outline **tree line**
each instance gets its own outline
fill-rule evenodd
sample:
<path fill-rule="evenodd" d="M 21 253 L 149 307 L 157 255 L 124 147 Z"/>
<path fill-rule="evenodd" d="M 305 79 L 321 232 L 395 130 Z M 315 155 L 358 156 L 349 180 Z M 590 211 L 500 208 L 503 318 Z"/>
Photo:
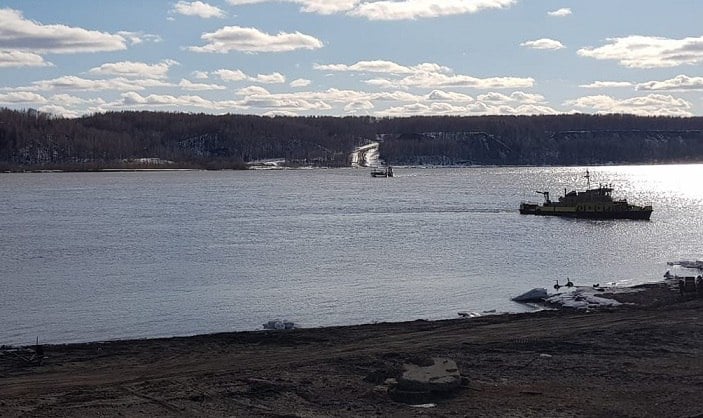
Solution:
<path fill-rule="evenodd" d="M 168 112 L 133 111 L 99 113 L 73 119 L 62 118 L 33 110 L 0 109 L 0 167 L 6 169 L 63 168 L 85 169 L 128 166 L 144 159 L 169 161 L 179 167 L 208 168 L 246 168 L 248 162 L 270 159 L 284 159 L 288 165 L 347 166 L 353 148 L 379 140 L 381 157 L 390 164 L 531 164 L 550 165 L 703 161 L 703 117 L 645 117 L 621 114 L 601 115 L 578 114 L 527 116 L 438 116 L 395 118 L 306 116 L 305 117 L 240 115 L 236 114 L 217 115 Z"/>

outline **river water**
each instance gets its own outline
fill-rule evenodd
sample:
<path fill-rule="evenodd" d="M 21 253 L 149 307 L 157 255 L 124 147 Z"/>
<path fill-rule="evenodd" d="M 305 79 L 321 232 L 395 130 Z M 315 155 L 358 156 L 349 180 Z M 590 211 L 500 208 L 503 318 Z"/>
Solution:
<path fill-rule="evenodd" d="M 255 171 L 186 171 L 0 174 L 0 344 L 59 343 L 261 329 L 262 323 L 279 317 L 305 327 L 457 317 L 457 312 L 520 312 L 531 308 L 510 301 L 511 297 L 537 286 L 549 288 L 568 277 L 578 285 L 616 283 L 623 285 L 661 280 L 667 261 L 703 258 L 700 242 L 703 232 L 703 165 L 589 167 L 592 183 L 613 183 L 616 197 L 627 197 L 630 202 L 655 206 L 651 221 L 594 221 L 518 215 L 520 200 L 541 200 L 535 190 L 550 190 L 554 199 L 566 188 L 585 188 L 584 167 L 396 168 L 394 178 L 372 178 L 365 169 L 314 169 Z"/>

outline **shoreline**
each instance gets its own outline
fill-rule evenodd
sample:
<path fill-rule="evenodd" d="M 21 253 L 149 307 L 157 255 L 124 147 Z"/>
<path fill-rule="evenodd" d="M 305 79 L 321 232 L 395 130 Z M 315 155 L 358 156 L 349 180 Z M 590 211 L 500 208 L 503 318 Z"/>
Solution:
<path fill-rule="evenodd" d="M 703 349 L 700 344 L 703 328 L 700 318 L 703 298 L 683 298 L 665 282 L 646 284 L 640 292 L 617 294 L 624 305 L 589 311 L 567 309 L 438 320 L 272 331 L 248 331 L 152 339 L 125 340 L 43 346 L 42 364 L 26 365 L 5 350 L 0 350 L 0 415 L 65 416 L 170 416 L 177 415 L 200 416 L 465 416 L 607 416 L 618 415 L 655 416 L 684 416 L 700 414 L 700 387 L 703 383 Z M 403 367 L 437 357 L 453 360 L 462 376 L 462 385 L 455 393 L 433 399 L 421 408 L 391 399 L 389 392 Z"/>
<path fill-rule="evenodd" d="M 275 171 L 321 169 L 322 170 L 341 169 L 369 170 L 373 167 L 333 166 L 300 166 L 296 165 L 288 166 L 275 166 L 247 165 L 246 167 L 236 168 L 218 168 L 196 167 L 127 167 L 87 168 L 83 169 L 61 168 L 47 168 L 27 167 L 14 169 L 1 169 L 0 173 L 9 174 L 44 173 L 89 173 L 112 172 L 153 172 L 206 171 Z M 702 165 L 703 161 L 654 161 L 650 162 L 607 162 L 594 165 L 582 164 L 553 165 L 535 164 L 454 164 L 442 165 L 394 164 L 393 168 L 404 169 L 453 169 L 476 168 L 548 168 L 571 167 L 589 167 L 593 168 L 608 167 L 666 166 L 683 165 Z"/>
<path fill-rule="evenodd" d="M 662 294 L 661 290 L 656 292 L 657 296 L 652 295 L 653 291 L 668 283 L 664 280 L 643 283 L 627 286 L 620 286 L 616 285 L 602 287 L 603 293 L 592 293 L 596 296 L 602 297 L 617 302 L 613 304 L 592 304 L 588 307 L 574 307 L 570 306 L 562 300 L 558 301 L 527 302 L 513 301 L 518 304 L 527 306 L 532 310 L 520 311 L 498 311 L 493 309 L 476 312 L 461 311 L 457 312 L 457 317 L 432 319 L 419 318 L 395 321 L 382 321 L 303 327 L 294 326 L 296 330 L 305 329 L 320 329 L 371 326 L 381 324 L 400 324 L 418 322 L 435 322 L 452 321 L 457 319 L 478 318 L 512 315 L 531 315 L 546 310 L 570 310 L 574 309 L 597 310 L 620 308 L 624 308 L 631 304 L 642 306 L 652 305 L 650 299 L 654 298 L 655 303 Z M 75 341 L 41 343 L 45 347 L 60 346 L 73 346 L 91 344 L 104 344 L 122 342 L 164 340 L 201 337 L 211 335 L 222 335 L 248 333 L 256 333 L 281 330 L 263 328 L 256 329 L 228 330 L 176 335 L 137 336 L 133 337 L 128 336 L 93 340 L 88 339 Z M 0 345 L 0 352 L 4 350 L 27 349 L 34 347 L 34 344 L 9 343 Z M 585 286 L 577 286 L 572 289 L 565 288 L 563 292 L 558 292 L 547 294 L 551 298 L 560 295 L 568 295 L 579 291 L 579 289 L 585 289 L 587 293 L 591 287 Z M 642 290 L 649 290 L 648 295 L 644 298 L 639 297 L 628 294 Z M 671 303 L 673 298 L 666 298 L 665 303 Z M 567 296 L 566 301 L 572 298 Z M 670 282 L 667 287 L 672 287 Z M 42 342 L 37 337 L 38 342 Z"/>

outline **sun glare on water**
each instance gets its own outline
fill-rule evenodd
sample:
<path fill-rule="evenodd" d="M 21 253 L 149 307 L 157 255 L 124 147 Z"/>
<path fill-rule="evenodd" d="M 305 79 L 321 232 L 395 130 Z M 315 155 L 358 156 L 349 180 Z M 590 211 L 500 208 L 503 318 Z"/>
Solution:
<path fill-rule="evenodd" d="M 631 188 L 635 190 L 649 190 L 656 195 L 665 195 L 670 194 L 678 196 L 681 198 L 695 200 L 703 200 L 703 165 L 699 164 L 683 164 L 677 165 L 635 166 L 621 168 L 623 174 L 629 175 L 632 183 Z"/>

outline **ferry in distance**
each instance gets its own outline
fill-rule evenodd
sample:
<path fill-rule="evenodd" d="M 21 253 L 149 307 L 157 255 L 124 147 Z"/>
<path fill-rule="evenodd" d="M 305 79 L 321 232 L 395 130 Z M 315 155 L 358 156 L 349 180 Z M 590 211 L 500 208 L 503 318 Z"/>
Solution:
<path fill-rule="evenodd" d="M 585 177 L 588 183 L 586 191 L 571 191 L 558 198 L 556 202 L 551 200 L 548 192 L 536 191 L 544 196 L 544 204 L 525 202 L 520 204 L 519 213 L 526 214 L 595 219 L 622 219 L 649 220 L 653 209 L 651 205 L 640 206 L 628 203 L 626 199 L 614 200 L 611 195 L 613 190 L 612 186 L 602 185 L 594 189 L 590 189 L 590 175 L 587 169 Z"/>

